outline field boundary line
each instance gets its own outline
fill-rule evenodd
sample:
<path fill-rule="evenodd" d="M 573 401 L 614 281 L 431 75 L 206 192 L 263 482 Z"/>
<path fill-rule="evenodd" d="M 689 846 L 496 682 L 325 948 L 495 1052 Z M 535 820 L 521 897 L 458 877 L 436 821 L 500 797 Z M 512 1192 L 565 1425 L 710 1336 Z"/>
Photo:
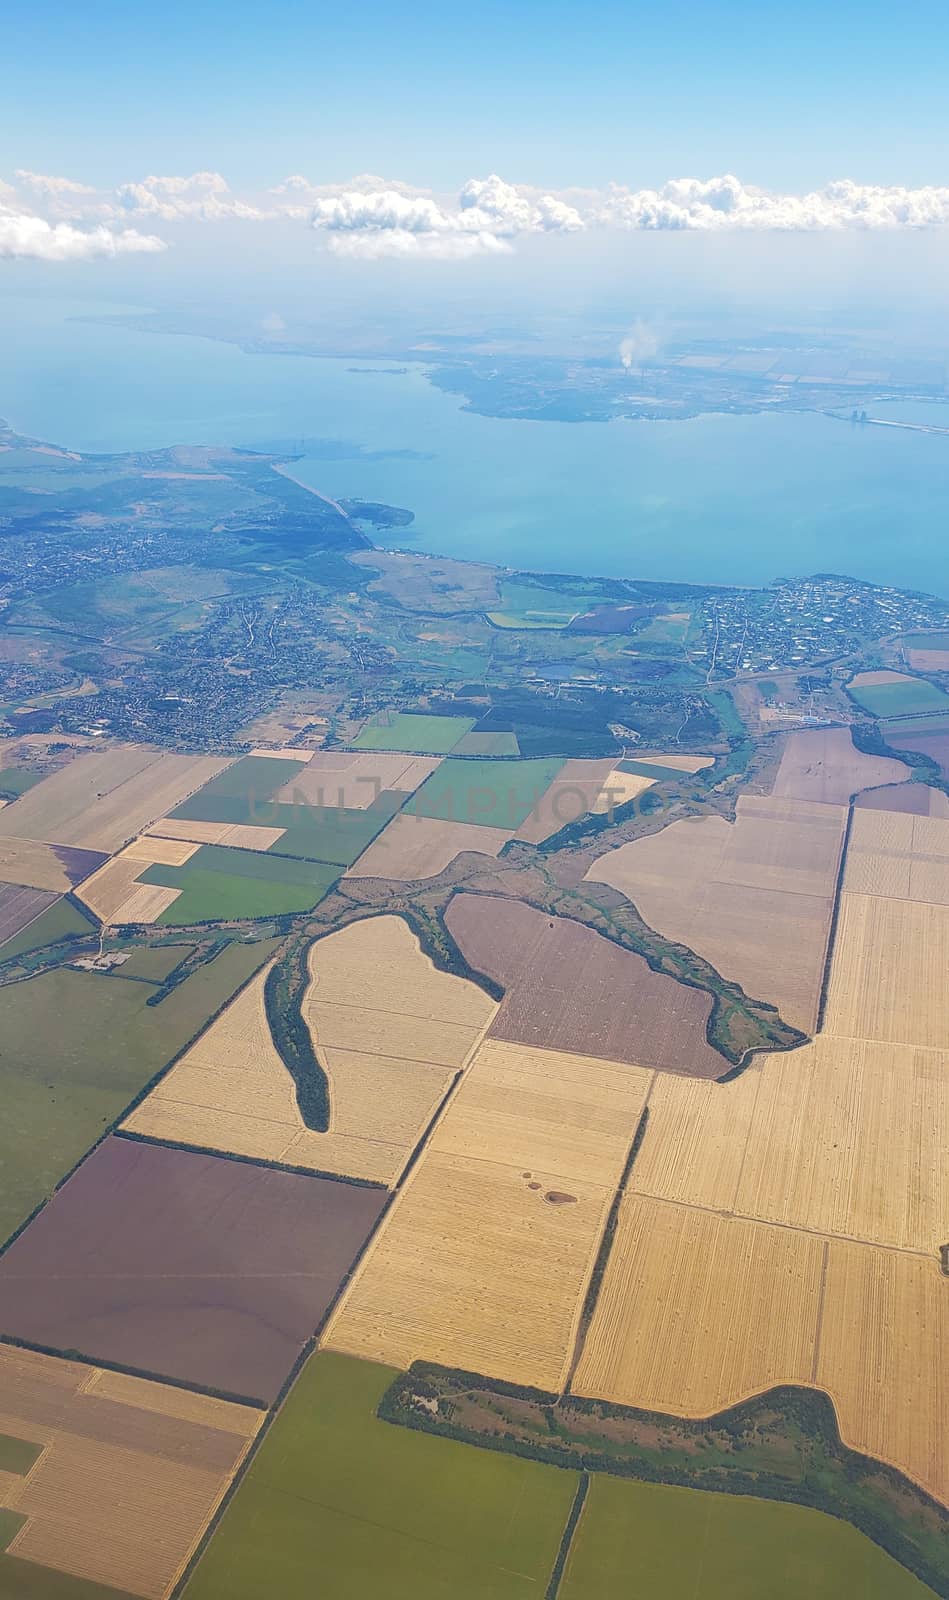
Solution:
<path fill-rule="evenodd" d="M 811 1382 L 816 1388 L 818 1375 L 825 1303 L 830 1249 L 830 1239 L 824 1242 L 821 1271 L 821 1277 L 818 1301 L 814 1345 L 811 1370 Z"/>
<path fill-rule="evenodd" d="M 582 1517 L 591 1482 L 590 1473 L 585 1469 L 580 1469 L 576 1492 L 563 1531 L 559 1547 L 544 1596 L 544 1600 L 557 1600 L 576 1533 Z"/>
<path fill-rule="evenodd" d="M 936 1254 L 925 1249 L 892 1244 L 858 1235 L 829 1232 L 825 1230 L 805 1227 L 800 1224 L 768 1219 L 741 1211 L 723 1211 L 721 1207 L 683 1200 L 642 1190 L 632 1190 L 636 1197 L 656 1204 L 675 1207 L 685 1210 L 700 1212 L 729 1220 L 749 1223 L 759 1227 L 787 1231 L 828 1242 L 842 1241 L 873 1249 L 895 1254 L 904 1254 L 928 1261 L 939 1259 Z"/>
<path fill-rule="evenodd" d="M 129 1142 L 178 1150 L 210 1157 L 327 1181 L 332 1181 L 370 1189 L 386 1191 L 390 1186 L 382 1180 L 366 1178 L 293 1164 L 270 1158 L 250 1156 L 217 1148 L 140 1133 L 136 1130 L 117 1128 L 112 1136 Z"/>
<path fill-rule="evenodd" d="M 844 890 L 844 881 L 856 809 L 853 796 L 849 802 L 847 816 L 841 844 L 837 875 L 833 895 L 831 916 L 827 936 L 822 977 L 818 998 L 814 1027 L 815 1036 L 825 1030 L 826 1015 Z"/>

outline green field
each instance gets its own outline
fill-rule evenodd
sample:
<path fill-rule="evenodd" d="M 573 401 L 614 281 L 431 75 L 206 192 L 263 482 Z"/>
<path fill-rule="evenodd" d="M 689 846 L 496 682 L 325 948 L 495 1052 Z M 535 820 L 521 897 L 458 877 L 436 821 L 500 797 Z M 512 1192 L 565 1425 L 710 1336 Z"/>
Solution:
<path fill-rule="evenodd" d="M 569 1554 L 557 1600 L 745 1600 L 918 1600 L 932 1600 L 933 1592 L 852 1526 L 820 1512 L 793 1505 L 594 1475 Z"/>
<path fill-rule="evenodd" d="M 157 1006 L 146 1005 L 153 992 L 147 985 L 62 968 L 0 990 L 0 1102 L 5 1107 L 0 1123 L 0 1244 L 40 1204 L 161 1068 L 201 1030 L 207 1021 L 272 953 L 277 941 L 234 943 L 196 971 Z"/>
<path fill-rule="evenodd" d="M 0 1471 L 22 1476 L 28 1472 L 43 1451 L 41 1446 L 21 1438 L 0 1433 Z"/>
<path fill-rule="evenodd" d="M 257 918 L 303 912 L 314 907 L 340 875 L 338 868 L 324 863 L 219 846 L 202 846 L 181 868 L 155 863 L 140 875 L 141 882 L 182 889 L 179 897 L 157 918 L 160 924 L 178 926 L 236 918 Z"/>
<path fill-rule="evenodd" d="M 0 1553 L 0 1600 L 134 1600 L 127 1593 L 7 1554 Z M 0 1510 L 0 1552 L 5 1548 L 25 1519 L 16 1513 Z"/>
<path fill-rule="evenodd" d="M 159 985 L 177 965 L 196 947 L 186 943 L 179 943 L 151 947 L 145 946 L 135 949 L 128 961 L 115 971 L 118 977 L 147 980 Z"/>
<path fill-rule="evenodd" d="M 935 631 L 931 632 L 921 632 L 904 635 L 901 641 L 902 645 L 911 649 L 949 652 L 949 631 Z"/>
<path fill-rule="evenodd" d="M 335 1600 L 542 1600 L 578 1481 L 574 1473 L 438 1439 L 376 1420 L 375 1407 L 396 1374 L 390 1369 L 325 1351 L 311 1357 L 263 1444 L 186 1589 L 187 1600 L 311 1600 L 315 1594 Z"/>
<path fill-rule="evenodd" d="M 564 764 L 560 758 L 539 758 L 524 760 L 465 760 L 448 758 L 436 769 L 404 809 L 417 815 L 500 828 L 516 828 L 525 820 Z"/>
<path fill-rule="evenodd" d="M 691 623 L 691 613 L 685 614 L 672 613 L 651 618 L 647 625 L 635 634 L 635 644 L 682 645 L 687 637 Z"/>
<path fill-rule="evenodd" d="M 658 781 L 666 780 L 677 781 L 690 781 L 693 775 L 674 768 L 629 759 L 619 762 L 619 770 L 631 774 L 654 778 Z"/>
<path fill-rule="evenodd" d="M 475 718 L 465 717 L 425 715 L 401 713 L 379 713 L 361 731 L 354 743 L 356 750 L 389 751 L 409 753 L 444 754 L 454 749 L 459 740 L 475 726 Z"/>
<path fill-rule="evenodd" d="M 302 764 L 281 759 L 247 757 L 217 777 L 173 812 L 175 819 L 210 821 L 241 825 L 252 824 L 285 830 L 270 848 L 270 855 L 345 866 L 352 864 L 386 823 L 401 807 L 404 796 L 393 791 L 383 791 L 364 809 L 273 801 L 270 796 L 299 773 Z M 179 881 L 145 875 L 142 881 L 175 885 Z M 196 855 L 187 866 L 204 870 Z M 233 850 L 230 855 L 251 856 L 251 852 Z M 267 908 L 272 913 L 285 908 L 275 903 Z M 287 910 L 307 908 L 289 904 Z M 246 913 L 263 916 L 268 911 Z M 201 920 L 190 915 L 187 920 Z M 422 719 L 437 721 L 456 719 Z"/>
<path fill-rule="evenodd" d="M 95 931 L 97 925 L 67 899 L 63 898 L 52 904 L 31 923 L 10 939 L 0 944 L 0 964 L 12 957 L 56 943 L 60 939 L 73 935 L 87 935 Z"/>
<path fill-rule="evenodd" d="M 0 797 L 9 801 L 17 798 L 35 785 L 47 774 L 27 767 L 11 766 L 0 768 Z"/>
<path fill-rule="evenodd" d="M 454 748 L 453 756 L 475 756 L 485 758 L 516 757 L 521 755 L 516 734 L 512 731 L 491 731 L 479 732 L 475 730 L 465 735 Z"/>
<path fill-rule="evenodd" d="M 907 677 L 903 680 L 869 685 L 848 685 L 848 692 L 856 703 L 876 717 L 898 717 L 939 712 L 949 712 L 949 696 L 926 680 Z"/>
<path fill-rule="evenodd" d="M 607 603 L 602 597 L 581 589 L 549 588 L 512 579 L 502 579 L 500 584 L 501 604 L 499 609 L 486 613 L 490 622 L 503 629 L 564 629 L 573 617 Z"/>

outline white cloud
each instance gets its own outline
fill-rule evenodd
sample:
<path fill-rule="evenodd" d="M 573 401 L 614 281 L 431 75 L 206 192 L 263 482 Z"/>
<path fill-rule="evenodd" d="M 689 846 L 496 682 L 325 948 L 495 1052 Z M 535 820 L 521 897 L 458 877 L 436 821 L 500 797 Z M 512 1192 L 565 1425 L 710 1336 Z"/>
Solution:
<path fill-rule="evenodd" d="M 508 241 L 488 232 L 416 232 L 397 227 L 386 230 L 342 232 L 332 233 L 329 242 L 330 251 L 337 255 L 366 260 L 390 258 L 441 261 L 471 260 L 474 256 L 508 254 L 512 250 Z"/>
<path fill-rule="evenodd" d="M 798 195 L 774 193 L 744 184 L 732 174 L 705 180 L 686 178 L 670 180 L 662 189 L 633 191 L 615 186 L 595 214 L 600 225 L 625 229 L 715 231 L 832 231 L 926 227 L 949 222 L 949 188 L 932 187 L 916 189 L 894 186 L 859 185 L 850 180 L 839 180 L 820 190 Z"/>
<path fill-rule="evenodd" d="M 264 211 L 235 197 L 221 174 L 204 171 L 185 176 L 150 176 L 140 181 L 123 184 L 116 191 L 115 199 L 118 211 L 170 221 L 183 220 L 219 220 L 225 218 L 260 220 L 266 215 Z"/>
<path fill-rule="evenodd" d="M 0 204 L 0 259 L 32 259 L 58 263 L 135 253 L 152 253 L 167 248 L 162 240 L 130 229 L 116 232 L 101 225 L 90 230 L 82 230 L 65 223 L 52 224 L 38 216 L 12 210 Z"/>
<path fill-rule="evenodd" d="M 94 187 L 63 177 L 40 174 L 24 169 L 17 169 L 14 175 L 20 185 L 24 186 L 42 196 L 54 198 L 65 196 L 94 196 L 97 192 Z"/>

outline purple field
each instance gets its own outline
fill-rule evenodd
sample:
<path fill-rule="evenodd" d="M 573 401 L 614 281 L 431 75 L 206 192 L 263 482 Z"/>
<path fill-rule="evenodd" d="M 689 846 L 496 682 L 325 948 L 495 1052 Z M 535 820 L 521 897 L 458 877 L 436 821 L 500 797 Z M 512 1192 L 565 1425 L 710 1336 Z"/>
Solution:
<path fill-rule="evenodd" d="M 268 1403 L 275 1398 L 305 1342 L 316 1329 L 387 1198 L 383 1191 L 111 1136 L 88 1159 L 0 1260 L 0 1333 L 57 1351 L 76 1351 L 94 1361 L 108 1362 Z"/>
<path fill-rule="evenodd" d="M 37 918 L 39 914 L 59 898 L 58 893 L 28 888 L 10 884 L 0 884 L 0 944 L 10 939 Z"/>

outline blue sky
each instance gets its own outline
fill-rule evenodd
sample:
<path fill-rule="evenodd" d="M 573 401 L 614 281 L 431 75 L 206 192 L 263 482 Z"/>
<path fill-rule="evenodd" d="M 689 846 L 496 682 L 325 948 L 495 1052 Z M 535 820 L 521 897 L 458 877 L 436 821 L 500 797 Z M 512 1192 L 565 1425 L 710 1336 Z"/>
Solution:
<path fill-rule="evenodd" d="M 945 184 L 949 176 L 945 76 L 949 30 L 946 5 L 918 0 L 910 7 L 868 3 L 739 4 L 732 0 L 580 5 L 562 0 L 393 5 L 364 0 L 359 5 L 167 3 L 155 8 L 109 0 L 38 2 L 7 9 L 3 32 L 7 68 L 0 111 L 0 142 L 6 163 L 107 185 L 153 172 L 222 171 L 234 185 L 267 185 L 294 171 L 322 182 L 368 171 L 420 185 L 453 188 L 472 175 L 496 170 L 518 182 L 550 186 L 663 183 L 669 176 L 735 172 L 747 183 L 798 190 L 844 176 L 883 184 Z"/>

